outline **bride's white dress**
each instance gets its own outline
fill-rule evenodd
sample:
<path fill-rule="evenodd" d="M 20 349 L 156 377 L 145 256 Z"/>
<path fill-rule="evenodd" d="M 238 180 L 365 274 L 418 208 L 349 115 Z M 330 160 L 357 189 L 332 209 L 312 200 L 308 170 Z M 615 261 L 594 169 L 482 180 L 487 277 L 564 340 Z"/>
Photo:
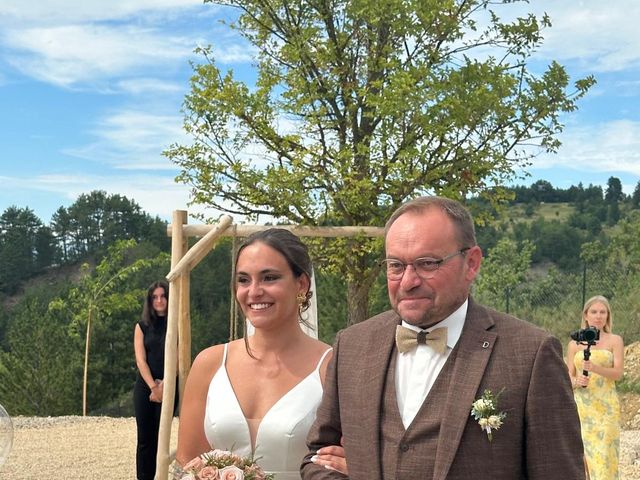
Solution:
<path fill-rule="evenodd" d="M 275 480 L 300 480 L 299 470 L 302 459 L 307 454 L 306 437 L 315 417 L 322 395 L 322 386 L 319 372 L 320 366 L 330 348 L 322 356 L 314 371 L 298 383 L 274 404 L 264 416 L 258 427 L 253 455 L 257 462 L 265 471 L 275 474 Z M 204 424 L 205 433 L 210 445 L 215 448 L 229 450 L 243 456 L 251 455 L 251 441 L 249 427 L 234 392 L 226 370 L 227 345 L 225 345 L 222 364 L 212 379 L 208 391 Z"/>

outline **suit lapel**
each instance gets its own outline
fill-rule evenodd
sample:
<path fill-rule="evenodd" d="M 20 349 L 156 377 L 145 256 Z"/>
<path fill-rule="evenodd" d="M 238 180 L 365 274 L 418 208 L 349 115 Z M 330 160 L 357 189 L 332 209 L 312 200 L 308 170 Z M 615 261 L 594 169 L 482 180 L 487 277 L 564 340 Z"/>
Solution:
<path fill-rule="evenodd" d="M 445 480 L 458 448 L 465 427 L 470 415 L 470 411 L 497 338 L 497 334 L 486 330 L 493 326 L 493 321 L 482 308 L 476 305 L 470 300 L 466 320 L 457 347 L 457 353 L 449 386 L 449 391 L 441 425 L 434 468 L 434 480 Z"/>
<path fill-rule="evenodd" d="M 369 335 L 363 343 L 365 347 L 361 372 L 356 372 L 361 386 L 361 395 L 366 399 L 366 404 L 371 406 L 367 409 L 367 414 L 363 418 L 364 431 L 370 432 L 368 438 L 377 440 L 366 442 L 366 458 L 370 459 L 370 468 L 369 478 L 382 478 L 380 441 L 379 441 L 382 409 L 383 396 L 385 389 L 386 373 L 388 369 L 395 340 L 395 330 L 400 320 L 396 313 L 390 313 L 388 320 L 375 329 L 371 330 Z M 371 463 L 371 459 L 378 459 Z"/>

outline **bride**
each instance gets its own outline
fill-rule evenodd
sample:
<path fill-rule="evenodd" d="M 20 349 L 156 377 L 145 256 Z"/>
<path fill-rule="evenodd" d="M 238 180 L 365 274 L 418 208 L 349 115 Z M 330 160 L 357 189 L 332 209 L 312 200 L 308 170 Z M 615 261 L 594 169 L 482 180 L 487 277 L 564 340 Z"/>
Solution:
<path fill-rule="evenodd" d="M 299 468 L 302 458 L 307 454 L 306 437 L 321 399 L 325 372 L 332 353 L 330 346 L 310 336 L 301 328 L 302 314 L 311 304 L 312 268 L 306 245 L 286 229 L 273 228 L 250 235 L 239 249 L 236 262 L 234 285 L 236 299 L 254 334 L 241 339 L 207 348 L 196 357 L 188 377 L 181 406 L 176 462 L 182 466 L 197 456 L 214 448 L 232 451 L 242 456 L 253 456 L 264 470 L 275 474 L 275 480 L 292 480 L 300 478 Z M 339 447 L 330 447 L 327 452 L 318 452 L 318 463 L 347 474 L 343 450 Z"/>

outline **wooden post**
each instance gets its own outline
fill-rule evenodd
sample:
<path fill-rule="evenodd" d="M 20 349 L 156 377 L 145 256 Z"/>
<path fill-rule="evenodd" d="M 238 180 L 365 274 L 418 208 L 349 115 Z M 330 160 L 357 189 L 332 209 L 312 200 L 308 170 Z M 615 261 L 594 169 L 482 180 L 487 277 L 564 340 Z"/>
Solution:
<path fill-rule="evenodd" d="M 217 225 L 211 226 L 206 230 L 207 233 L 184 255 L 176 265 L 172 265 L 172 269 L 166 276 L 167 280 L 171 282 L 175 280 L 178 276 L 188 272 L 196 266 L 209 252 L 216 242 L 218 237 L 222 235 L 228 228 L 231 224 L 232 220 L 230 216 L 224 215 Z M 181 229 L 181 235 L 185 233 Z M 186 230 L 188 226 L 183 227 Z"/>
<path fill-rule="evenodd" d="M 164 382 L 156 466 L 156 479 L 167 479 L 170 460 L 170 445 L 171 425 L 173 416 L 175 392 L 176 388 L 178 319 L 180 310 L 181 284 L 180 277 L 170 282 L 170 286 L 166 336 L 165 344 Z M 188 212 L 177 210 L 173 212 L 172 225 L 172 249 L 171 262 L 172 268 L 179 262 L 183 254 L 183 226 L 186 222 Z"/>
<path fill-rule="evenodd" d="M 290 225 L 277 225 L 274 227 L 286 229 L 301 237 L 321 237 L 328 238 L 361 236 L 370 237 L 384 237 L 384 227 L 356 226 L 321 227 Z M 237 225 L 232 229 L 227 229 L 219 234 L 222 236 L 232 236 L 245 237 L 253 233 L 264 230 L 272 227 L 263 225 L 253 225 L 244 224 Z M 195 224 L 193 225 L 185 225 L 181 233 L 186 236 L 204 237 L 213 229 L 218 229 L 217 225 L 201 224 Z M 169 224 L 167 232 L 168 236 L 172 236 L 173 226 Z M 221 217 L 220 224 L 224 221 L 225 216 Z"/>
<path fill-rule="evenodd" d="M 180 276 L 180 292 L 179 307 L 178 330 L 178 380 L 179 404 L 181 404 L 187 377 L 189 371 L 191 366 L 191 335 L 190 312 L 190 273 L 188 272 Z M 188 237 L 184 236 L 182 244 L 182 259 L 187 253 L 189 248 L 188 243 Z M 185 225 L 187 220 L 185 215 Z"/>

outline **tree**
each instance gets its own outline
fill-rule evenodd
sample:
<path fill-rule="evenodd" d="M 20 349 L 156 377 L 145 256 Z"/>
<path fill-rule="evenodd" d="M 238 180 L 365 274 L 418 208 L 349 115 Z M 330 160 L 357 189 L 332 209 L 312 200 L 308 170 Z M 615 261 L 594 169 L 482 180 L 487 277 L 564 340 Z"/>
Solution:
<path fill-rule="evenodd" d="M 122 239 L 133 239 L 139 242 L 146 239 L 155 243 L 162 247 L 168 245 L 166 230 L 166 223 L 157 218 L 152 218 L 142 211 L 141 207 L 134 202 L 121 195 L 109 195 L 103 191 L 93 191 L 88 194 L 81 194 L 75 202 L 67 209 L 60 207 L 54 214 L 52 218 L 52 230 L 62 250 L 62 261 L 66 263 L 76 261 L 89 253 L 103 255 L 107 247 L 117 240 Z"/>
<path fill-rule="evenodd" d="M 476 283 L 479 294 L 483 292 L 491 294 L 495 302 L 501 304 L 503 299 L 507 298 L 505 308 L 509 311 L 508 299 L 511 290 L 525 280 L 525 275 L 531 264 L 532 255 L 535 250 L 535 245 L 527 239 L 520 246 L 514 241 L 505 237 L 498 241 L 497 245 L 488 252 L 488 257 L 483 261 L 481 271 Z"/>
<path fill-rule="evenodd" d="M 607 208 L 607 223 L 610 227 L 614 225 L 620 220 L 620 210 L 618 202 L 611 202 Z"/>
<path fill-rule="evenodd" d="M 540 202 L 551 202 L 555 201 L 555 189 L 549 181 L 543 180 L 539 180 L 531 185 L 531 191 L 532 189 L 534 199 Z"/>
<path fill-rule="evenodd" d="M 556 136 L 563 128 L 558 115 L 575 110 L 577 102 L 595 82 L 592 76 L 576 81 L 571 88 L 565 68 L 553 61 L 540 76 L 528 71 L 527 62 L 542 42 L 542 30 L 551 24 L 546 15 L 539 19 L 532 14 L 502 22 L 495 7 L 507 14 L 509 1 L 471 0 L 414 2 L 408 1 L 349 0 L 298 2 L 246 0 L 218 2 L 238 9 L 240 17 L 234 26 L 257 51 L 257 81 L 253 87 L 218 69 L 211 48 L 200 49 L 204 62 L 195 66 L 190 91 L 185 100 L 185 130 L 194 137 L 192 145 L 173 145 L 164 153 L 181 168 L 179 180 L 192 186 L 193 201 L 254 219 L 265 215 L 304 225 L 383 225 L 390 212 L 406 199 L 421 194 L 437 194 L 460 199 L 475 193 L 497 203 L 507 195 L 502 186 L 531 161 L 532 145 L 554 152 L 560 144 Z M 332 269 L 346 277 L 350 322 L 366 318 L 368 292 L 379 272 L 380 243 L 363 238 L 333 242 L 322 256 Z"/>
<path fill-rule="evenodd" d="M 92 323 L 100 321 L 101 314 L 118 309 L 124 309 L 123 305 L 138 305 L 144 293 L 140 290 L 136 291 L 129 290 L 125 295 L 115 288 L 129 276 L 145 268 L 152 268 L 156 263 L 168 262 L 168 254 L 160 255 L 153 259 L 139 258 L 131 262 L 128 255 L 136 244 L 135 240 L 119 240 L 108 249 L 108 253 L 92 273 L 89 263 L 83 265 L 83 275 L 78 286 L 71 289 L 67 299 L 59 298 L 51 302 L 49 310 L 68 310 L 73 312 L 75 329 L 85 328 L 85 343 L 82 410 L 85 417 L 87 413 L 87 390 L 89 355 Z"/>
<path fill-rule="evenodd" d="M 53 215 L 51 223 L 51 229 L 54 235 L 58 240 L 61 247 L 61 260 L 63 264 L 69 261 L 69 248 L 70 242 L 71 220 L 68 211 L 63 207 L 59 207 Z"/>
<path fill-rule="evenodd" d="M 29 278 L 41 268 L 46 267 L 46 257 L 50 257 L 50 253 L 45 247 L 41 240 L 46 237 L 47 233 L 39 218 L 30 209 L 11 206 L 4 211 L 0 218 L 0 266 L 0 289 L 8 293 L 14 293 L 22 280 Z"/>
<path fill-rule="evenodd" d="M 616 203 L 624 200 L 624 194 L 622 189 L 622 185 L 620 179 L 616 177 L 609 177 L 607 184 L 607 188 L 605 194 L 605 201 L 608 203 Z"/>
<path fill-rule="evenodd" d="M 637 238 L 640 238 L 640 212 L 633 210 L 627 218 L 619 222 L 616 229 L 611 232 L 610 239 L 610 243 L 605 251 L 601 252 L 602 256 L 606 259 L 608 264 L 620 272 L 638 272 L 640 264 L 640 243 Z"/>
<path fill-rule="evenodd" d="M 574 270 L 580 266 L 575 262 L 579 256 L 581 247 L 586 235 L 581 230 L 555 219 L 548 221 L 540 217 L 529 224 L 522 223 L 514 225 L 514 238 L 520 242 L 527 240 L 535 243 L 536 247 L 533 257 L 533 262 L 551 261 L 561 268 L 568 270 Z"/>
<path fill-rule="evenodd" d="M 77 342 L 69 336 L 64 316 L 52 314 L 46 310 L 51 294 L 51 287 L 47 286 L 38 292 L 29 294 L 16 306 L 7 335 L 7 351 L 0 350 L 0 402 L 15 415 L 67 415 L 77 412 L 79 400 L 71 394 L 80 385 L 79 376 L 81 361 Z"/>
<path fill-rule="evenodd" d="M 57 256 L 57 251 L 55 243 L 55 238 L 50 228 L 43 225 L 36 233 L 34 241 L 35 253 L 35 269 L 37 273 L 54 264 Z"/>
<path fill-rule="evenodd" d="M 640 181 L 638 181 L 634 189 L 634 191 L 632 195 L 632 206 L 636 209 L 640 207 Z"/>

